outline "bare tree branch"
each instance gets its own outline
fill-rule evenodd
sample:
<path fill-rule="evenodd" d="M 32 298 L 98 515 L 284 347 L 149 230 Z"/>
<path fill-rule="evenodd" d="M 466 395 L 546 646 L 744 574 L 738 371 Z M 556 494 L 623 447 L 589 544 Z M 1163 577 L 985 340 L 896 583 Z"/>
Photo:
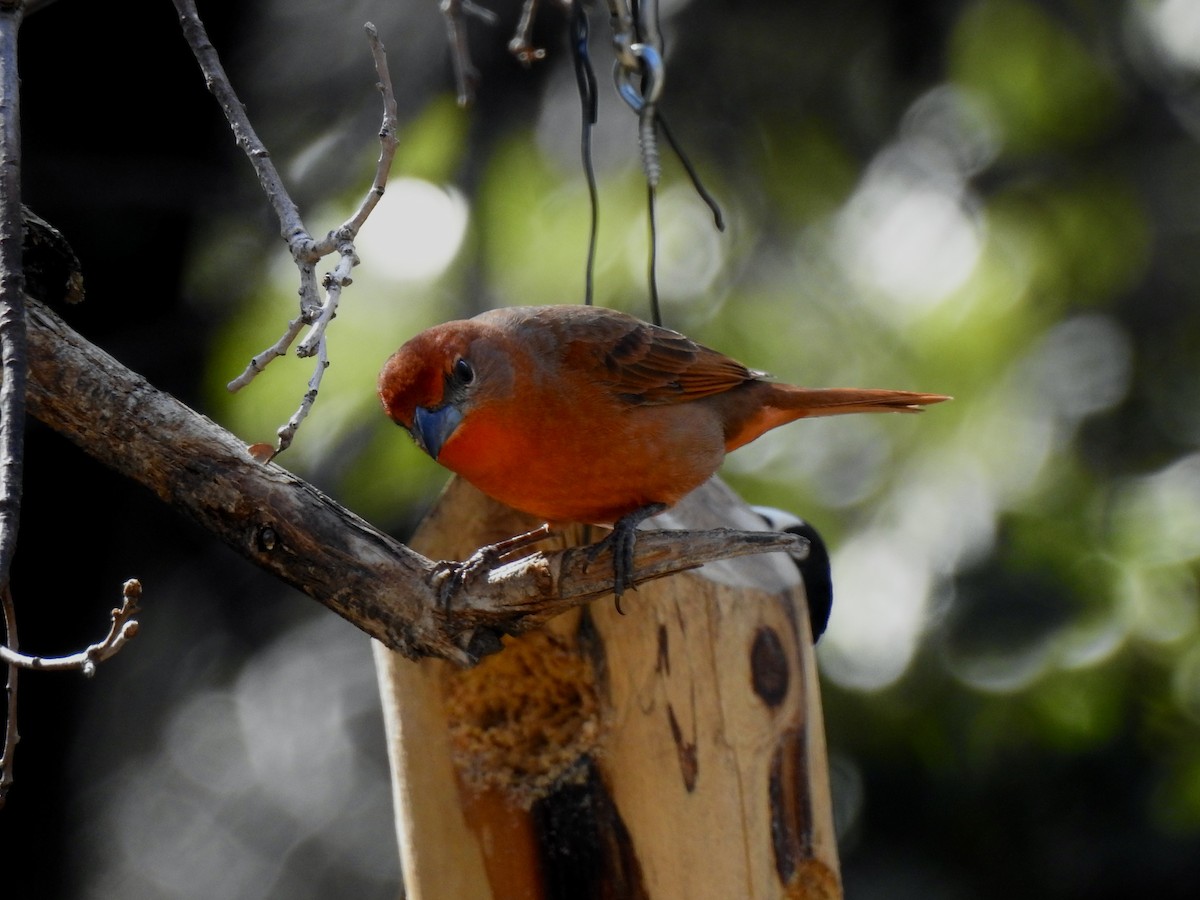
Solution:
<path fill-rule="evenodd" d="M 457 88 L 457 100 L 460 106 L 469 106 L 473 100 L 476 84 L 478 80 L 478 73 L 471 61 L 466 31 L 465 17 L 469 15 L 492 25 L 496 24 L 499 20 L 495 13 L 468 0 L 439 0 L 439 7 L 444 17 L 447 30 L 447 39 L 450 47 Z"/>
<path fill-rule="evenodd" d="M 184 37 L 201 67 L 207 87 L 217 101 L 232 129 L 237 146 L 245 152 L 254 168 L 266 196 L 280 222 L 282 235 L 298 264 L 303 263 L 314 264 L 322 255 L 305 228 L 298 208 L 288 193 L 267 149 L 256 133 L 242 103 L 234 91 L 216 50 L 213 46 L 192 0 L 174 0 Z M 302 305 L 319 306 L 315 278 L 310 277 L 301 288 L 308 292 L 302 299 Z"/>
<path fill-rule="evenodd" d="M 22 266 L 23 225 L 21 195 L 19 77 L 17 61 L 17 40 L 24 5 L 14 0 L 0 0 L 0 380 L 0 553 L 0 587 L 7 585 L 18 533 L 22 492 L 27 348 L 24 296 L 25 282 Z"/>
<path fill-rule="evenodd" d="M 19 741 L 18 720 L 18 683 L 19 667 L 14 663 L 7 664 L 6 697 L 6 710 L 3 745 L 0 749 L 0 810 L 4 807 L 7 794 L 14 781 L 13 768 L 16 747 Z M 18 646 L 17 625 L 10 587 L 6 584 L 0 587 L 0 606 L 3 615 L 5 645 L 15 650 Z"/>
<path fill-rule="evenodd" d="M 256 462 L 239 439 L 159 390 L 78 335 L 39 302 L 29 302 L 30 367 L 29 406 L 32 414 L 103 462 L 141 484 L 254 563 L 311 596 L 387 646 L 410 657 L 442 656 L 467 665 L 498 646 L 498 634 L 524 632 L 553 616 L 612 592 L 612 557 L 606 552 L 591 562 L 580 548 L 537 554 L 493 568 L 495 560 L 486 552 L 465 563 L 433 562 L 376 529 L 279 466 Z M 799 540 L 789 535 L 720 529 L 706 532 L 645 532 L 639 536 L 635 554 L 636 580 L 642 582 L 727 557 L 796 548 Z"/>
<path fill-rule="evenodd" d="M 385 51 L 375 26 L 369 22 L 364 25 L 379 80 L 377 84 L 384 102 L 384 116 L 379 135 L 381 149 L 372 186 L 356 212 L 337 230 L 329 235 L 328 241 L 333 244 L 354 239 L 370 214 L 383 196 L 387 181 L 398 144 L 397 104 L 395 99 Z"/>
<path fill-rule="evenodd" d="M 281 231 L 300 273 L 300 311 L 277 342 L 253 358 L 241 374 L 226 385 L 230 391 L 238 391 L 256 377 L 273 360 L 285 354 L 304 327 L 310 326 L 310 334 L 295 348 L 298 357 L 318 356 L 316 367 L 300 406 L 287 423 L 277 431 L 278 441 L 273 457 L 287 448 L 315 402 L 321 379 L 329 363 L 326 347 L 326 329 L 336 313 L 342 289 L 352 283 L 350 271 L 359 261 L 352 242 L 383 194 L 397 146 L 397 110 L 384 48 L 373 23 L 364 25 L 379 81 L 377 85 L 384 101 L 384 118 L 379 134 L 381 148 L 372 185 L 355 213 L 321 240 L 312 239 L 267 150 L 258 137 L 230 81 L 200 19 L 193 0 L 174 0 L 184 36 L 201 68 L 208 86 L 228 120 L 238 146 L 246 153 L 256 171 L 264 193 L 280 221 Z M 336 252 L 339 256 L 338 266 L 322 280 L 326 298 L 321 301 L 315 265 L 326 255 Z"/>
<path fill-rule="evenodd" d="M 10 627 L 9 643 L 0 646 L 0 661 L 11 667 L 51 671 L 79 670 L 86 677 L 93 677 L 97 664 L 110 658 L 120 651 L 138 632 L 139 624 L 135 617 L 140 611 L 141 584 L 135 578 L 124 583 L 121 606 L 112 609 L 110 629 L 101 641 L 90 645 L 80 652 L 60 657 L 33 656 L 19 653 L 13 638 L 16 629 Z M 6 614 L 10 613 L 11 596 L 5 595 Z M 15 626 L 15 621 L 9 620 L 9 626 Z"/>

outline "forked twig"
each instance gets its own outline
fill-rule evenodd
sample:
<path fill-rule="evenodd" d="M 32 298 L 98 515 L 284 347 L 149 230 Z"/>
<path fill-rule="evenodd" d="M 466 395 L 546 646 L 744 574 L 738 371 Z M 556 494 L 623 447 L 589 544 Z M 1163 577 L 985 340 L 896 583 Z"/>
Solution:
<path fill-rule="evenodd" d="M 3 612 L 5 642 L 0 645 L 0 661 L 7 666 L 6 697 L 6 714 L 3 745 L 0 749 L 0 808 L 3 808 L 7 793 L 14 780 L 14 757 L 19 738 L 17 718 L 17 695 L 18 673 L 20 669 L 51 671 L 78 670 L 86 677 L 93 677 L 97 664 L 115 656 L 137 633 L 139 626 L 135 617 L 140 610 L 141 584 L 135 578 L 124 583 L 122 604 L 111 611 L 111 624 L 108 632 L 102 640 L 77 653 L 61 657 L 30 656 L 19 652 L 15 611 L 10 591 L 7 586 L 0 593 L 0 606 Z"/>
<path fill-rule="evenodd" d="M 381 148 L 372 185 L 353 215 L 319 241 L 311 237 L 267 150 L 258 137 L 221 64 L 195 8 L 194 0 L 174 0 L 185 36 L 212 92 L 233 130 L 237 144 L 246 153 L 279 220 L 282 234 L 300 273 L 300 314 L 289 322 L 282 336 L 272 345 L 252 358 L 243 372 L 226 386 L 232 392 L 238 391 L 260 374 L 270 362 L 286 353 L 306 326 L 310 332 L 296 348 L 298 357 L 317 356 L 318 362 L 298 411 L 277 432 L 278 442 L 272 455 L 277 455 L 289 446 L 299 426 L 313 406 L 324 370 L 329 364 L 326 342 L 327 327 L 335 316 L 342 289 L 351 283 L 350 270 L 359 262 L 353 244 L 361 228 L 382 197 L 398 143 L 397 134 L 397 108 L 384 48 L 373 23 L 364 25 L 379 81 L 377 85 L 383 98 L 384 114 L 379 134 Z M 338 266 L 318 283 L 316 265 L 323 257 L 336 252 L 339 256 Z"/>
<path fill-rule="evenodd" d="M 136 578 L 124 582 L 121 606 L 111 610 L 111 621 L 109 631 L 101 641 L 92 644 L 80 652 L 60 657 L 32 656 L 20 653 L 13 647 L 7 644 L 0 645 L 0 661 L 10 666 L 34 670 L 53 671 L 78 670 L 86 677 L 93 677 L 97 664 L 110 658 L 120 651 L 138 632 L 139 624 L 135 617 L 140 611 L 141 584 Z M 5 604 L 7 610 L 11 602 L 6 595 Z M 10 633 L 9 640 L 15 644 Z"/>
<path fill-rule="evenodd" d="M 527 67 L 534 62 L 545 58 L 546 52 L 544 48 L 535 47 L 531 40 L 533 25 L 537 10 L 538 0 L 524 0 L 519 20 L 513 37 L 508 44 L 508 49 L 521 64 Z"/>

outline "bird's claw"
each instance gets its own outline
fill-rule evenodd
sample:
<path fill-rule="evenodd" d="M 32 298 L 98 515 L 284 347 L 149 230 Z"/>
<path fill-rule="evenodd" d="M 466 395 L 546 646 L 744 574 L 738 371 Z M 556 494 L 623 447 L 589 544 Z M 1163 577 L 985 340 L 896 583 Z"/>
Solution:
<path fill-rule="evenodd" d="M 617 520 L 609 534 L 585 549 L 585 570 L 605 551 L 611 549 L 613 557 L 613 590 L 617 612 L 624 615 L 621 605 L 621 597 L 627 589 L 636 589 L 634 551 L 638 526 L 646 519 L 656 515 L 666 509 L 666 504 L 654 503 L 629 513 Z"/>
<path fill-rule="evenodd" d="M 585 549 L 585 571 L 607 550 L 611 548 L 613 556 L 613 590 L 617 612 L 623 614 L 621 598 L 626 589 L 636 589 L 633 567 L 634 528 L 625 533 L 615 529 L 603 538 Z"/>
<path fill-rule="evenodd" d="M 453 596 L 488 574 L 503 562 L 511 554 L 548 537 L 551 533 L 549 524 L 544 524 L 535 529 L 479 548 L 464 561 L 440 561 L 435 568 L 434 579 L 439 591 L 439 597 L 444 609 L 448 607 Z"/>

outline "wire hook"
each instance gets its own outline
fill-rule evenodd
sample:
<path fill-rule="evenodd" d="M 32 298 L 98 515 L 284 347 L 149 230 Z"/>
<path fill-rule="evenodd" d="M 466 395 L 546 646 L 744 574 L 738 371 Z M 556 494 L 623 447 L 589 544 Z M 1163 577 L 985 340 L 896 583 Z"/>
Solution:
<path fill-rule="evenodd" d="M 635 64 L 631 66 L 618 59 L 614 66 L 614 79 L 618 93 L 632 110 L 641 115 L 647 107 L 654 108 L 661 96 L 665 79 L 665 66 L 658 50 L 651 45 L 644 43 L 634 43 L 629 46 L 630 55 Z M 633 84 L 634 74 L 642 76 L 642 83 L 640 87 Z"/>

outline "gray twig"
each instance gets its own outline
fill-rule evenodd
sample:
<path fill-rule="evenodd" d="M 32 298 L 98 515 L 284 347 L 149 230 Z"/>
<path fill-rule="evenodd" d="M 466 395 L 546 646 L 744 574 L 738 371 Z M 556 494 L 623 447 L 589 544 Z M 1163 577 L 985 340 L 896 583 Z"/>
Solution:
<path fill-rule="evenodd" d="M 353 243 L 361 228 L 383 195 L 397 145 L 397 110 L 385 50 L 373 23 L 364 26 L 374 62 L 384 106 L 383 122 L 379 134 L 381 149 L 372 185 L 352 216 L 320 240 L 313 239 L 262 141 L 258 137 L 228 77 L 200 19 L 193 0 L 174 0 L 184 35 L 201 68 L 207 84 L 229 122 L 238 146 L 242 148 L 256 171 L 261 186 L 280 223 L 280 229 L 299 271 L 299 315 L 290 321 L 282 336 L 271 346 L 253 357 L 243 372 L 226 385 L 234 393 L 247 385 L 273 360 L 285 354 L 306 326 L 311 331 L 295 350 L 300 357 L 317 355 L 321 360 L 297 413 L 277 432 L 280 438 L 272 456 L 285 450 L 316 400 L 316 385 L 329 363 L 325 331 L 335 315 L 342 288 L 352 283 L 348 272 L 358 262 Z M 339 266 L 318 283 L 317 264 L 326 255 L 339 253 Z"/>

